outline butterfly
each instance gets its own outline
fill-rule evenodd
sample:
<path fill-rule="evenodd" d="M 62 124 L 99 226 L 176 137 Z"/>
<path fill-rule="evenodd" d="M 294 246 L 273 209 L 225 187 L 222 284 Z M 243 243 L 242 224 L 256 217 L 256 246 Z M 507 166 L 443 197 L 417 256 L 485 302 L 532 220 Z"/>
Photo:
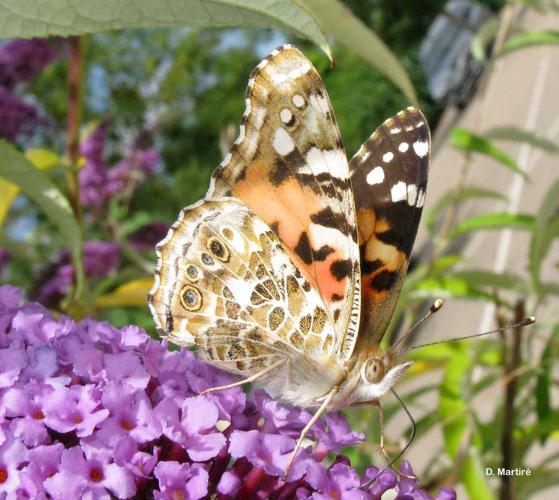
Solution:
<path fill-rule="evenodd" d="M 329 97 L 320 76 L 309 60 L 295 47 L 284 44 L 259 63 L 250 76 L 239 138 L 213 174 L 206 197 L 183 209 L 165 238 L 156 246 L 157 262 L 155 281 L 148 300 L 158 330 L 177 345 L 194 347 L 201 358 L 243 379 L 216 390 L 256 381 L 273 396 L 296 406 L 317 410 L 303 431 L 292 456 L 292 461 L 306 433 L 323 412 L 366 403 L 375 403 L 395 385 L 413 363 L 400 361 L 391 349 L 383 353 L 379 346 L 396 305 L 406 273 L 425 198 L 430 149 L 430 130 L 422 112 L 410 106 L 382 124 L 348 162 Z"/>

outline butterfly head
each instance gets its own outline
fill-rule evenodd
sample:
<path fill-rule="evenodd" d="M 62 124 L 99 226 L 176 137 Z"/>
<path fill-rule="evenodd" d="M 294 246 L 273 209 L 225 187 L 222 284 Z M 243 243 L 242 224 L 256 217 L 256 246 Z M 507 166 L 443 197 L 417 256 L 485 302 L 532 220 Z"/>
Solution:
<path fill-rule="evenodd" d="M 364 357 L 360 365 L 359 373 L 360 379 L 355 396 L 355 402 L 376 400 L 391 390 L 402 377 L 408 369 L 412 366 L 413 362 L 402 362 L 389 351 L 386 353 L 376 350 Z"/>

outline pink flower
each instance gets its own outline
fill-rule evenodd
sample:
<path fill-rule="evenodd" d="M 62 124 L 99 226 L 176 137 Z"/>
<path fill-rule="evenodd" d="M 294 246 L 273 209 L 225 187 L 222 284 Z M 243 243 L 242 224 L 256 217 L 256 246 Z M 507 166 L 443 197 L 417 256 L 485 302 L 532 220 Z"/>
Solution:
<path fill-rule="evenodd" d="M 134 478 L 132 473 L 103 456 L 93 456 L 86 458 L 82 450 L 77 446 L 63 451 L 60 471 L 44 481 L 46 491 L 56 499 L 83 498 L 90 495 L 90 498 L 108 498 L 107 489 L 120 499 L 130 498 L 135 492 Z"/>

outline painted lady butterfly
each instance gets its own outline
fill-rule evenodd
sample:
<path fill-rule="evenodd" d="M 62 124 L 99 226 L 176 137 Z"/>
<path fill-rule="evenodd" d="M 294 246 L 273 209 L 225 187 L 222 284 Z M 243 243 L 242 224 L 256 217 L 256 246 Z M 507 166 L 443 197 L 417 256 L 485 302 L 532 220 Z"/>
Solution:
<path fill-rule="evenodd" d="M 430 148 L 430 131 L 422 112 L 410 107 L 389 119 L 378 128 L 348 164 L 331 104 L 318 72 L 297 48 L 287 45 L 275 50 L 254 69 L 249 81 L 244 115 L 237 141 L 213 175 L 206 197 L 184 209 L 164 240 L 157 245 L 158 265 L 149 302 L 157 326 L 170 340 L 183 346 L 195 346 L 199 355 L 208 362 L 244 377 L 237 385 L 256 380 L 274 396 L 300 407 L 319 408 L 299 439 L 293 458 L 306 432 L 323 412 L 366 402 L 374 403 L 399 380 L 412 363 L 399 361 L 392 351 L 383 353 L 378 347 L 396 304 L 407 268 L 425 197 Z"/>

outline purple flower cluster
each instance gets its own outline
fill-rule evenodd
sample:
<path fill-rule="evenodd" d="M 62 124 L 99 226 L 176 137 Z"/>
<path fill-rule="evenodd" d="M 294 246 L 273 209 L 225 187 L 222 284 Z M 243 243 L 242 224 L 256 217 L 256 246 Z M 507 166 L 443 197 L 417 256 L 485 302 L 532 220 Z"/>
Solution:
<path fill-rule="evenodd" d="M 53 61 L 58 52 L 57 47 L 45 40 L 34 39 L 30 40 L 14 40 L 3 44 L 0 48 L 0 136 L 10 141 L 14 142 L 20 133 L 30 130 L 30 127 L 40 122 L 40 115 L 36 108 L 14 93 L 14 87 L 19 83 L 31 80 L 47 65 Z"/>
<path fill-rule="evenodd" d="M 328 452 L 338 453 L 341 447 L 360 441 L 364 437 L 351 431 L 341 414 L 331 414 L 314 426 L 311 436 L 317 444 L 305 447 L 299 455 L 287 482 L 282 475 L 297 435 L 310 417 L 309 413 L 277 403 L 259 389 L 250 400 L 239 387 L 202 396 L 203 389 L 230 382 L 227 375 L 199 361 L 187 350 L 169 352 L 165 343 L 153 341 L 139 327 L 129 326 L 119 330 L 107 323 L 86 319 L 78 323 L 64 316 L 54 319 L 44 307 L 33 303 L 20 305 L 21 292 L 12 286 L 0 287 L 0 499 L 23 498 L 93 498 L 219 499 L 250 498 L 378 499 L 387 489 L 394 489 L 399 499 L 429 499 L 413 479 L 399 479 L 390 469 L 380 473 L 374 466 L 368 469 L 364 478 L 360 477 L 344 456 L 339 456 L 331 466 L 323 462 Z M 437 498 L 447 500 L 456 498 L 452 490 L 443 490 Z M 363 483 L 378 475 L 377 479 L 365 490 Z M 411 468 L 405 463 L 405 475 L 414 476 Z"/>
<path fill-rule="evenodd" d="M 165 222 L 155 222 L 148 224 L 141 227 L 128 236 L 128 240 L 140 251 L 152 251 L 156 244 L 164 238 L 168 232 L 170 225 Z"/>
<path fill-rule="evenodd" d="M 36 283 L 37 291 L 34 298 L 49 308 L 57 309 L 68 291 L 69 287 L 74 283 L 74 269 L 69 251 L 65 248 L 59 254 L 55 262 L 50 264 L 41 273 Z M 93 278 L 105 278 L 120 265 L 120 249 L 115 243 L 92 240 L 84 243 L 83 253 L 84 271 L 87 276 Z"/>
<path fill-rule="evenodd" d="M 83 206 L 94 208 L 102 207 L 112 197 L 128 188 L 134 190 L 142 179 L 154 173 L 155 167 L 160 160 L 159 154 L 152 148 L 133 147 L 131 152 L 110 169 L 104 157 L 104 151 L 107 138 L 107 123 L 102 123 L 81 143 L 81 152 L 85 159 L 85 166 L 79 171 L 80 191 L 80 200 Z"/>
<path fill-rule="evenodd" d="M 39 74 L 43 68 L 52 62 L 57 54 L 57 49 L 50 43 L 43 39 L 32 39 L 28 40 L 15 40 L 7 42 L 0 47 L 0 86 L 7 88 L 13 88 L 17 83 L 29 81 Z"/>

